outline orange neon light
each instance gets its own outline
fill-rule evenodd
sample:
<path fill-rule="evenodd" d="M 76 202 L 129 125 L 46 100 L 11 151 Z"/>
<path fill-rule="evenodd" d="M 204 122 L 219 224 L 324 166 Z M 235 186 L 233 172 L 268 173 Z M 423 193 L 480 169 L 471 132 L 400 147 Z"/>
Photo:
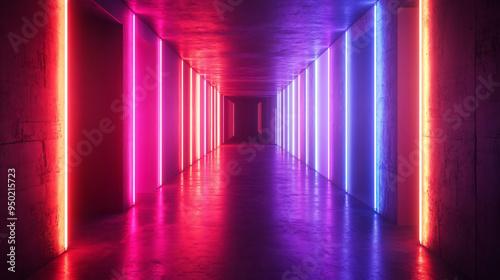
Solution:
<path fill-rule="evenodd" d="M 64 65 L 64 156 L 65 160 L 64 175 L 64 250 L 68 250 L 68 0 L 64 0 Z"/>

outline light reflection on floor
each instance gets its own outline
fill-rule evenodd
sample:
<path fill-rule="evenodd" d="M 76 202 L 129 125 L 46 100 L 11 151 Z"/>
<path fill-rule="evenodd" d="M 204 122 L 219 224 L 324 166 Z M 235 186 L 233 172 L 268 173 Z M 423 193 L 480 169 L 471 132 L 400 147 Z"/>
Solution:
<path fill-rule="evenodd" d="M 326 179 L 275 146 L 267 146 L 248 163 L 248 155 L 238 154 L 236 145 L 223 146 L 176 177 L 169 184 L 150 194 L 139 194 L 136 206 L 123 214 L 104 218 L 88 226 L 68 252 L 56 259 L 30 279 L 271 279 L 447 279 L 466 279 L 438 258 L 418 245 L 416 230 L 412 228 L 398 227 L 387 222 L 367 206 L 329 183 Z M 238 175 L 228 175 L 227 163 L 233 160 L 242 168 Z"/>

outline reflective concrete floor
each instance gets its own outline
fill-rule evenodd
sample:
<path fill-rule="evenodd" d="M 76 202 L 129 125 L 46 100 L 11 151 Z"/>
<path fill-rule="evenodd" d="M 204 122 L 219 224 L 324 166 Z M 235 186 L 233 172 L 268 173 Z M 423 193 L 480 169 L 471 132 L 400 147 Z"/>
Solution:
<path fill-rule="evenodd" d="M 351 197 L 290 155 L 275 146 L 266 146 L 261 150 L 254 149 L 257 155 L 238 153 L 236 145 L 226 145 L 213 152 L 154 193 L 138 195 L 137 205 L 124 214 L 104 218 L 88 226 L 67 252 L 49 264 L 29 279 L 240 279 L 275 279 L 290 280 L 325 279 L 467 279 L 441 259 L 419 246 L 415 229 L 395 226 L 387 222 L 367 206 Z"/>

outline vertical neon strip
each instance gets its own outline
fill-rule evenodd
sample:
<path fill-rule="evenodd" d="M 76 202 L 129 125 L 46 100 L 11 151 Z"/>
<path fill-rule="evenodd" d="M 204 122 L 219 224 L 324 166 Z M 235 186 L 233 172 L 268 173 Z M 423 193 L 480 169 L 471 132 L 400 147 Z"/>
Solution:
<path fill-rule="evenodd" d="M 378 211 L 378 207 L 377 203 L 378 199 L 378 191 L 377 180 L 378 176 L 377 171 L 377 5 L 375 2 L 374 9 L 374 49 L 374 82 L 373 87 L 374 85 L 374 124 L 373 122 L 374 128 L 374 163 L 373 161 L 374 167 L 374 207 L 373 205 L 375 211 Z"/>
<path fill-rule="evenodd" d="M 222 129 L 222 135 L 223 133 L 222 139 L 222 143 L 224 143 L 226 139 L 225 136 L 225 130 L 226 122 L 225 124 L 226 117 L 225 119 L 226 114 L 225 113 L 225 99 L 223 95 L 222 94 L 221 100 L 222 98 L 222 122 L 223 120 Z"/>
<path fill-rule="evenodd" d="M 220 96 L 216 88 L 216 96 L 217 102 L 216 107 L 217 105 L 217 147 L 220 146 L 221 140 L 221 132 L 220 125 L 221 127 L 220 106 Z"/>
<path fill-rule="evenodd" d="M 281 147 L 282 147 L 281 138 L 281 130 L 282 132 L 281 125 L 282 116 L 281 99 L 281 92 L 278 92 L 278 112 L 277 116 L 278 120 L 278 140 L 277 144 Z"/>
<path fill-rule="evenodd" d="M 330 114 L 331 106 L 330 100 L 331 90 L 331 76 L 330 78 L 331 72 L 331 48 L 327 48 L 328 56 L 328 69 L 327 71 L 328 75 L 327 82 L 328 80 L 327 101 L 327 110 L 328 114 L 327 119 L 327 124 L 328 128 L 327 131 L 328 135 L 327 135 L 328 157 L 328 161 L 327 165 L 328 171 L 327 170 L 328 177 L 327 175 L 328 180 L 331 180 L 331 155 L 330 126 L 331 118 Z"/>
<path fill-rule="evenodd" d="M 212 146 L 212 150 L 214 150 L 216 146 L 216 142 L 215 135 L 216 135 L 215 131 L 216 126 L 215 101 L 215 95 L 214 90 L 212 86 L 210 86 L 211 98 L 211 105 L 212 109 L 211 110 L 211 118 L 212 116 L 211 125 L 211 132 Z"/>
<path fill-rule="evenodd" d="M 349 49 L 348 48 L 349 44 L 348 39 L 348 30 L 346 30 L 345 35 L 345 191 L 348 192 L 348 187 L 349 179 L 348 181 L 349 169 L 349 163 L 348 159 L 349 159 L 348 153 L 349 149 L 348 136 L 349 132 L 348 111 L 348 104 L 349 106 L 348 97 L 348 81 L 349 77 L 348 72 L 349 71 L 348 66 Z"/>
<path fill-rule="evenodd" d="M 64 0 L 64 133 L 64 156 L 65 160 L 64 175 L 64 249 L 67 250 L 68 248 L 68 0 Z"/>
<path fill-rule="evenodd" d="M 159 135 L 158 143 L 159 155 L 158 159 L 159 161 L 158 166 L 158 170 L 159 182 L 158 186 L 162 186 L 162 157 L 163 159 L 162 152 L 162 41 L 159 37 L 158 43 L 159 41 L 159 45 L 158 50 L 159 50 L 158 73 L 159 89 L 158 87 L 159 104 L 159 108 L 158 106 L 159 112 L 158 111 L 159 118 L 159 122 L 158 137 Z"/>
<path fill-rule="evenodd" d="M 210 152 L 213 148 L 213 100 L 212 91 L 211 87 L 206 88 L 208 89 L 209 107 L 209 130 L 210 148 Z"/>
<path fill-rule="evenodd" d="M 233 121 L 233 137 L 235 134 L 235 105 L 236 104 L 232 103 L 232 107 Z"/>
<path fill-rule="evenodd" d="M 184 62 L 181 58 L 181 74 L 180 72 L 181 80 L 181 129 L 181 172 L 184 168 L 184 97 L 184 72 L 183 68 Z"/>
<path fill-rule="evenodd" d="M 297 112 L 297 116 L 298 130 L 297 128 L 298 133 L 297 142 L 298 142 L 297 147 L 298 145 L 298 151 L 297 153 L 299 161 L 301 158 L 301 141 L 300 143 L 301 135 L 301 128 L 300 123 L 301 125 L 301 120 L 300 111 L 301 113 L 300 94 L 301 90 L 300 85 L 300 73 L 297 78 L 297 85 L 298 83 L 297 90 L 297 101 L 298 105 Z"/>
<path fill-rule="evenodd" d="M 288 136 L 287 149 L 289 153 L 292 151 L 292 147 L 291 149 L 292 144 L 291 133 L 292 133 L 290 117 L 292 113 L 291 110 L 291 97 L 289 85 L 286 87 L 287 99 L 287 132 Z"/>
<path fill-rule="evenodd" d="M 193 161 L 194 154 L 193 151 L 193 144 L 194 140 L 193 125 L 194 120 L 193 113 L 193 95 L 194 97 L 193 90 L 193 82 L 192 69 L 190 66 L 189 70 L 190 70 L 189 78 L 190 94 L 190 104 L 189 108 L 190 118 L 190 123 L 189 136 L 190 134 L 189 143 L 190 143 L 189 154 L 190 165 L 192 165 Z"/>
<path fill-rule="evenodd" d="M 309 93 L 308 72 L 308 68 L 306 68 L 305 73 L 305 108 L 305 147 L 306 161 L 306 165 L 309 165 L 309 127 L 308 123 L 309 105 Z"/>
<path fill-rule="evenodd" d="M 136 165 L 135 161 L 136 157 L 136 106 L 135 102 L 136 88 L 136 45 L 136 15 L 132 13 L 132 187 L 132 204 L 135 205 L 136 193 L 135 195 L 136 189 Z"/>
<path fill-rule="evenodd" d="M 318 82 L 319 68 L 319 60 L 318 58 L 315 62 L 315 121 L 314 119 L 315 125 L 315 168 L 319 173 L 319 114 L 318 106 L 319 102 L 319 86 Z"/>
<path fill-rule="evenodd" d="M 423 98 L 423 54 L 422 55 L 423 49 L 423 0 L 420 0 L 419 3 L 419 242 L 421 245 L 423 240 L 422 237 L 423 227 L 422 212 L 423 204 L 422 206 L 423 176 L 423 138 L 422 131 L 423 127 L 422 120 L 423 116 L 422 112 Z"/>
<path fill-rule="evenodd" d="M 276 97 L 276 111 L 275 128 L 275 140 L 277 145 L 279 146 L 278 129 L 278 125 L 279 107 L 279 92 Z"/>
<path fill-rule="evenodd" d="M 196 153 L 195 160 L 197 160 L 201 158 L 201 87 L 200 76 L 199 74 L 195 72 L 195 93 L 196 105 L 195 114 L 196 120 L 195 118 L 196 131 L 195 135 L 196 143 L 195 141 L 196 147 Z"/>
<path fill-rule="evenodd" d="M 295 155 L 295 137 L 296 139 L 295 130 L 295 119 L 296 115 L 295 110 L 295 83 L 293 80 L 291 84 L 292 88 L 291 96 L 292 102 L 292 150 L 292 155 Z"/>
<path fill-rule="evenodd" d="M 207 96 L 208 98 L 206 83 L 206 79 L 203 79 L 203 83 L 204 99 L 203 106 L 204 110 L 203 119 L 203 124 L 204 128 L 203 133 L 204 140 L 203 143 L 203 155 L 207 154 L 207 118 L 208 114 L 207 105 Z"/>

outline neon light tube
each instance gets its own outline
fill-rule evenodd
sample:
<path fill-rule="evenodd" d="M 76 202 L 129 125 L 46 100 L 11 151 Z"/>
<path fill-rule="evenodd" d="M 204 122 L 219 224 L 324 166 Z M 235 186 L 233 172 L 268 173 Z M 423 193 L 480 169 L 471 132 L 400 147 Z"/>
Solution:
<path fill-rule="evenodd" d="M 423 240 L 422 231 L 423 233 L 423 222 L 422 211 L 423 205 L 422 206 L 423 197 L 422 199 L 423 185 L 423 138 L 422 131 L 423 127 L 422 120 L 423 116 L 422 112 L 423 98 L 423 54 L 422 56 L 423 48 L 423 0 L 420 0 L 419 3 L 419 243 L 422 244 Z"/>
<path fill-rule="evenodd" d="M 65 131 L 64 140 L 64 158 L 65 162 L 64 173 L 64 250 L 66 251 L 68 248 L 68 0 L 64 0 L 64 133 Z"/>
<path fill-rule="evenodd" d="M 328 68 L 327 72 L 328 74 L 327 82 L 328 80 L 327 100 L 327 127 L 328 125 L 327 134 L 328 132 L 327 138 L 328 154 L 328 158 L 327 169 L 328 167 L 327 176 L 328 180 L 331 180 L 331 155 L 330 128 L 330 117 L 331 119 L 330 112 L 330 106 L 331 84 L 331 79 L 330 75 L 331 61 L 330 62 L 331 56 L 331 50 L 330 46 L 327 50 Z"/>
<path fill-rule="evenodd" d="M 180 72 L 181 80 L 181 129 L 181 172 L 184 168 L 184 97 L 184 72 L 183 68 L 184 62 L 181 58 L 181 74 Z"/>
<path fill-rule="evenodd" d="M 233 137 L 235 134 L 235 105 L 236 104 L 232 103 L 232 107 L 233 121 Z"/>
<path fill-rule="evenodd" d="M 291 150 L 292 143 L 291 134 L 292 131 L 291 126 L 290 117 L 292 113 L 290 107 L 292 102 L 291 101 L 291 96 L 289 87 L 288 85 L 286 89 L 287 95 L 287 132 L 288 138 L 287 149 L 290 154 Z"/>
<path fill-rule="evenodd" d="M 224 122 L 222 125 L 222 129 L 223 137 L 222 139 L 223 143 L 224 143 L 226 139 L 225 134 L 225 125 L 226 127 L 225 122 L 226 118 L 225 117 L 225 99 L 223 94 L 222 96 L 222 119 Z"/>
<path fill-rule="evenodd" d="M 215 96 L 214 91 L 212 86 L 210 86 L 211 102 L 211 143 L 212 141 L 211 149 L 214 150 L 216 146 L 216 141 L 215 137 L 216 133 L 215 132 L 216 124 L 215 103 Z"/>
<path fill-rule="evenodd" d="M 377 3 L 375 3 L 374 8 L 374 66 L 374 122 L 374 164 L 374 210 L 378 212 L 378 207 L 377 203 L 378 199 L 377 172 Z"/>
<path fill-rule="evenodd" d="M 300 125 L 301 121 L 300 113 L 301 109 L 300 102 L 300 73 L 297 78 L 297 85 L 298 83 L 297 90 L 297 101 L 298 105 L 297 112 L 298 132 L 298 136 L 297 140 L 298 144 L 298 151 L 297 153 L 299 161 L 301 158 L 301 146 L 300 142 L 301 134 L 301 129 Z"/>
<path fill-rule="evenodd" d="M 349 47 L 348 38 L 348 30 L 346 30 L 345 35 L 345 191 L 348 192 L 348 187 L 349 179 L 348 181 L 349 169 L 349 163 L 348 159 L 349 159 L 348 153 L 349 149 L 348 136 L 349 132 L 348 111 L 348 104 L 349 106 L 348 97 L 348 89 L 349 91 L 348 84 L 349 77 L 348 72 L 348 59 L 349 55 L 348 52 L 349 50 L 348 45 Z"/>
<path fill-rule="evenodd" d="M 318 74 L 319 70 L 319 60 L 318 58 L 315 62 L 315 168 L 319 173 L 319 135 L 318 137 L 319 131 L 319 117 L 318 113 L 319 95 Z"/>
<path fill-rule="evenodd" d="M 203 135 L 204 139 L 203 150 L 203 155 L 206 155 L 207 153 L 207 115 L 208 117 L 207 109 L 207 105 L 206 107 L 207 102 L 207 98 L 208 94 L 207 95 L 206 79 L 203 79 L 204 102 L 203 103 L 204 112 L 203 119 L 203 123 L 204 131 Z"/>
<path fill-rule="evenodd" d="M 305 71 L 305 107 L 306 105 L 305 112 L 305 147 L 306 161 L 306 165 L 309 165 L 309 128 L 308 124 L 309 100 L 309 92 L 308 73 L 308 68 L 306 68 Z"/>
<path fill-rule="evenodd" d="M 295 130 L 295 108 L 295 84 L 293 80 L 291 84 L 292 88 L 291 96 L 292 102 L 292 150 L 292 155 L 295 155 L 295 137 L 296 139 Z"/>
<path fill-rule="evenodd" d="M 195 106 L 196 104 L 195 115 L 196 119 L 195 120 L 196 129 L 195 133 L 195 137 L 196 153 L 195 160 L 197 160 L 201 158 L 201 87 L 200 76 L 199 74 L 195 72 L 195 96 L 194 98 L 196 99 Z"/>
<path fill-rule="evenodd" d="M 210 101 L 209 106 L 209 131 L 210 147 L 210 151 L 213 150 L 213 100 L 212 91 L 211 87 L 208 87 L 208 97 Z"/>
<path fill-rule="evenodd" d="M 132 54 L 132 76 L 133 74 L 132 81 L 132 135 L 132 177 L 132 194 L 133 198 L 132 199 L 132 204 L 135 205 L 136 189 L 136 168 L 135 164 L 136 154 L 136 106 L 135 102 L 136 88 L 136 46 L 136 15 L 132 13 Z"/>
<path fill-rule="evenodd" d="M 162 184 L 162 129 L 162 41 L 159 37 L 158 44 L 159 44 L 158 51 L 159 49 L 158 73 L 159 89 L 158 87 L 159 105 L 159 113 L 158 111 L 159 117 L 159 128 L 158 132 L 159 140 L 158 138 L 159 144 L 158 142 L 159 156 L 158 172 L 159 180 L 159 184 L 157 185 L 161 186 Z"/>
<path fill-rule="evenodd" d="M 280 137 L 280 129 L 281 111 L 280 92 L 278 92 L 277 95 L 277 105 L 276 128 L 276 141 L 278 146 L 281 146 Z"/>
<path fill-rule="evenodd" d="M 222 138 L 221 131 L 221 127 L 220 129 L 221 123 L 220 100 L 220 96 L 216 88 L 217 109 L 217 147 L 220 146 L 221 142 L 221 136 Z"/>
<path fill-rule="evenodd" d="M 193 149 L 194 136 L 193 129 L 194 125 L 193 108 L 193 96 L 194 98 L 193 89 L 193 80 L 192 69 L 191 67 L 189 68 L 190 72 L 189 78 L 190 78 L 189 82 L 190 88 L 190 104 L 189 108 L 190 118 L 190 127 L 189 131 L 190 139 L 189 137 L 190 146 L 189 153 L 190 157 L 190 165 L 192 165 L 194 156 Z"/>

